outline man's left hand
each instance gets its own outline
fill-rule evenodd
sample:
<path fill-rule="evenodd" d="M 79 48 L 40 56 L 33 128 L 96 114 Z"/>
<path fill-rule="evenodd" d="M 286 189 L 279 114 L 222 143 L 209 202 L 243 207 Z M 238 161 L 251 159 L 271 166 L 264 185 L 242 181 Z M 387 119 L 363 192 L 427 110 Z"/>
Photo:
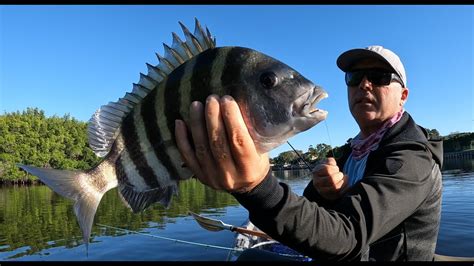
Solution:
<path fill-rule="evenodd" d="M 230 192 L 241 192 L 250 191 L 263 181 L 270 168 L 268 153 L 259 154 L 245 124 L 238 105 L 232 97 L 226 96 L 220 98 L 216 95 L 212 95 L 207 98 L 205 107 L 199 102 L 193 102 L 190 107 L 190 115 L 189 126 L 194 144 L 194 150 L 189 142 L 186 124 L 181 120 L 175 120 L 175 135 L 179 151 L 185 164 L 201 182 L 213 188 Z"/>

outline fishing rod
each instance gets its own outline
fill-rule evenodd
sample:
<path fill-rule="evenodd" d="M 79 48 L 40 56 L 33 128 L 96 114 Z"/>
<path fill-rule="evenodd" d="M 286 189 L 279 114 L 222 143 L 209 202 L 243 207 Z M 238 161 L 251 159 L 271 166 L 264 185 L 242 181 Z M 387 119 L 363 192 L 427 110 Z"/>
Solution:
<path fill-rule="evenodd" d="M 287 141 L 288 144 L 302 161 L 303 161 L 307 168 L 311 171 L 312 169 L 306 161 L 295 148 L 291 145 L 289 141 Z M 328 127 L 327 120 L 324 120 L 325 124 L 326 130 L 328 137 L 329 144 L 331 148 L 330 151 L 333 157 L 335 158 L 333 149 L 332 148 L 332 142 L 330 136 Z"/>
<path fill-rule="evenodd" d="M 299 153 L 290 143 L 288 140 L 287 142 L 289 145 L 298 156 L 304 163 L 311 172 L 311 167 L 309 165 Z"/>
<path fill-rule="evenodd" d="M 142 235 L 146 236 L 175 242 L 180 243 L 199 246 L 210 248 L 221 249 L 231 251 L 237 251 L 239 252 L 244 250 L 241 248 L 232 248 L 214 245 L 208 244 L 199 243 L 195 242 L 182 240 L 154 235 L 131 230 L 112 226 L 98 223 L 96 224 L 102 227 L 114 229 L 119 230 L 126 232 Z"/>

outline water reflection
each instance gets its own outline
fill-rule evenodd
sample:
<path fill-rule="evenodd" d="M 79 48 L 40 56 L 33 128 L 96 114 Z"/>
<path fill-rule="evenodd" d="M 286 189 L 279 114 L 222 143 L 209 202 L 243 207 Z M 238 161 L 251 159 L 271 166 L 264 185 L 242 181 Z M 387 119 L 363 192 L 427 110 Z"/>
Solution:
<path fill-rule="evenodd" d="M 13 259 L 37 253 L 44 249 L 63 246 L 67 248 L 71 248 L 83 244 L 81 232 L 73 211 L 73 202 L 53 192 L 46 186 L 37 186 L 21 187 L 12 186 L 0 188 L 0 252 L 16 251 L 14 255 L 7 257 Z M 199 213 L 203 210 L 216 209 L 238 205 L 237 201 L 229 194 L 212 190 L 193 179 L 180 183 L 178 196 L 174 197 L 168 209 L 159 204 L 155 204 L 143 212 L 135 214 L 124 205 L 118 195 L 116 189 L 110 191 L 103 197 L 96 214 L 94 222 L 104 224 L 127 228 L 131 230 L 139 230 L 143 228 L 153 228 L 162 229 L 175 222 L 176 218 L 188 216 L 188 210 Z M 93 244 L 97 236 L 117 236 L 124 235 L 123 231 L 110 229 L 106 230 L 94 225 L 90 238 Z"/>
<path fill-rule="evenodd" d="M 203 229 L 187 214 L 188 210 L 235 225 L 241 225 L 248 217 L 247 211 L 229 194 L 212 190 L 193 179 L 181 183 L 179 187 L 179 196 L 173 198 L 168 210 L 157 203 L 141 213 L 133 214 L 122 202 L 115 189 L 105 194 L 98 208 L 92 233 L 88 256 L 86 256 L 80 229 L 73 211 L 73 202 L 53 193 L 47 186 L 13 187 L 0 187 L 0 260 L 221 260 L 225 260 L 228 255 L 225 251 L 175 243 L 113 229 L 101 227 L 96 224 L 103 224 L 151 234 L 212 245 L 232 247 L 234 236 L 230 231 L 210 232 Z M 474 256 L 474 228 L 472 224 L 474 217 L 474 174 L 465 175 L 443 175 L 443 200 L 441 225 L 437 248 L 437 253 L 455 256 Z M 288 183 L 297 194 L 301 194 L 311 178 L 307 170 L 288 170 L 273 172 L 281 181 Z"/>

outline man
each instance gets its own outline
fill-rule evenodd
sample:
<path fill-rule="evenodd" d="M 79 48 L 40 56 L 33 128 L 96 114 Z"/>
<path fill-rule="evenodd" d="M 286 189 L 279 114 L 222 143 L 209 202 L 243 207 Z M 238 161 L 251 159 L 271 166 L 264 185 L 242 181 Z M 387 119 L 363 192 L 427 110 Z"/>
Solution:
<path fill-rule="evenodd" d="M 278 241 L 317 260 L 433 260 L 439 226 L 441 203 L 442 142 L 430 140 L 426 130 L 416 124 L 403 107 L 409 96 L 404 68 L 398 56 L 391 51 L 380 46 L 371 46 L 364 49 L 354 49 L 341 54 L 337 61 L 338 67 L 345 72 L 349 107 L 360 129 L 360 133 L 341 148 L 342 154 L 328 160 L 314 169 L 313 178 L 301 197 L 294 194 L 286 184 L 280 183 L 271 173 L 267 154 L 258 154 L 245 126 L 237 105 L 230 96 L 218 97 L 214 95 L 208 98 L 205 107 L 200 103 L 194 102 L 191 106 L 190 130 L 196 149 L 192 148 L 187 138 L 186 125 L 181 121 L 176 121 L 176 137 L 183 160 L 201 182 L 214 188 L 229 191 L 249 212 L 250 220 L 262 230 Z M 209 139 L 224 139 L 222 146 L 210 145 Z"/>

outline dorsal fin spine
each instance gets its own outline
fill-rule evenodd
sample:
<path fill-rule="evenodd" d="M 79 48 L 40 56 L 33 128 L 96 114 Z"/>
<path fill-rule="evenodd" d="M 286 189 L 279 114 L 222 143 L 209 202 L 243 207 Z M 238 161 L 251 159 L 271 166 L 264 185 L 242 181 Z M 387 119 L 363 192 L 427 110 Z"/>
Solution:
<path fill-rule="evenodd" d="M 187 60 L 191 58 L 192 57 L 192 53 L 191 52 L 185 43 L 181 40 L 177 34 L 173 32 L 172 34 L 173 36 L 173 41 L 172 48 L 176 50 L 184 60 Z"/>
<path fill-rule="evenodd" d="M 158 83 L 153 79 L 146 75 L 142 73 L 140 73 L 140 78 L 138 84 L 139 84 L 145 87 L 151 91 Z M 142 98 L 144 98 L 143 96 Z"/>
<path fill-rule="evenodd" d="M 155 80 L 160 81 L 164 79 L 167 75 L 160 69 L 159 68 L 152 65 L 148 63 L 146 63 L 147 67 L 149 72 L 147 73 L 152 74 L 152 73 L 157 74 L 153 77 L 155 77 Z"/>
<path fill-rule="evenodd" d="M 170 70 L 172 70 L 177 67 L 173 65 L 170 61 L 163 57 L 158 54 L 157 55 L 157 56 L 159 60 L 160 64 L 162 63 L 166 65 Z"/>
<path fill-rule="evenodd" d="M 193 36 L 191 36 L 192 41 L 195 46 L 197 49 L 200 54 L 203 50 L 202 46 L 201 45 L 197 39 Z"/>
<path fill-rule="evenodd" d="M 143 98 L 146 97 L 146 96 L 150 90 L 147 88 L 141 85 L 142 84 L 133 83 L 133 89 L 132 91 L 133 93 L 138 95 Z"/>
<path fill-rule="evenodd" d="M 195 29 L 194 34 L 196 38 L 195 38 L 201 48 L 201 50 L 205 50 L 209 48 L 210 47 L 207 43 L 206 38 L 206 36 L 198 20 L 195 17 Z M 201 40 L 200 42 L 198 41 Z"/>
<path fill-rule="evenodd" d="M 174 54 L 172 53 L 171 48 L 164 43 L 163 42 L 164 54 L 164 58 L 166 58 L 173 67 L 174 68 L 179 67 L 177 66 L 181 65 L 181 64 L 178 59 L 176 59 Z"/>
<path fill-rule="evenodd" d="M 160 62 L 160 64 L 159 64 L 155 67 L 161 71 L 161 72 L 165 74 L 165 78 L 166 78 L 168 74 L 172 71 L 173 68 L 171 68 L 167 65 L 163 63 L 161 63 L 161 59 L 159 59 L 163 57 L 157 53 L 155 54 L 158 59 Z"/>
<path fill-rule="evenodd" d="M 183 23 L 179 22 L 180 26 L 181 26 L 186 39 L 185 44 L 187 44 L 187 48 L 188 48 L 192 55 L 193 56 L 199 53 L 199 52 L 196 47 L 195 47 L 193 43 L 193 39 L 192 35 L 185 25 Z"/>
<path fill-rule="evenodd" d="M 125 113 L 130 111 L 130 108 L 128 106 L 118 103 L 114 102 L 110 102 L 107 104 L 111 107 L 121 111 L 125 112 Z"/>
<path fill-rule="evenodd" d="M 127 92 L 125 96 L 123 97 L 128 100 L 134 104 L 138 104 L 139 103 L 141 99 L 137 98 L 137 95 L 136 95 L 132 93 Z"/>
<path fill-rule="evenodd" d="M 184 63 L 185 61 L 178 52 L 164 43 L 163 43 L 165 51 L 168 51 L 176 60 L 179 64 L 180 65 Z"/>
<path fill-rule="evenodd" d="M 206 50 L 216 46 L 215 41 L 207 28 L 205 33 L 196 17 L 195 22 L 194 36 L 180 21 L 179 23 L 183 31 L 186 41 L 182 41 L 176 33 L 172 32 L 173 42 L 171 47 L 164 43 L 164 57 L 158 54 L 156 55 L 160 63 L 156 66 L 147 63 L 148 74 L 140 73 L 140 78 L 138 82 L 133 84 L 133 88 L 132 92 L 128 92 L 116 102 L 110 102 L 97 110 L 89 121 L 88 129 L 89 143 L 91 147 L 97 155 L 103 157 L 109 152 L 118 134 L 124 118 L 154 89 L 176 68 L 183 64 L 198 54 Z"/>

